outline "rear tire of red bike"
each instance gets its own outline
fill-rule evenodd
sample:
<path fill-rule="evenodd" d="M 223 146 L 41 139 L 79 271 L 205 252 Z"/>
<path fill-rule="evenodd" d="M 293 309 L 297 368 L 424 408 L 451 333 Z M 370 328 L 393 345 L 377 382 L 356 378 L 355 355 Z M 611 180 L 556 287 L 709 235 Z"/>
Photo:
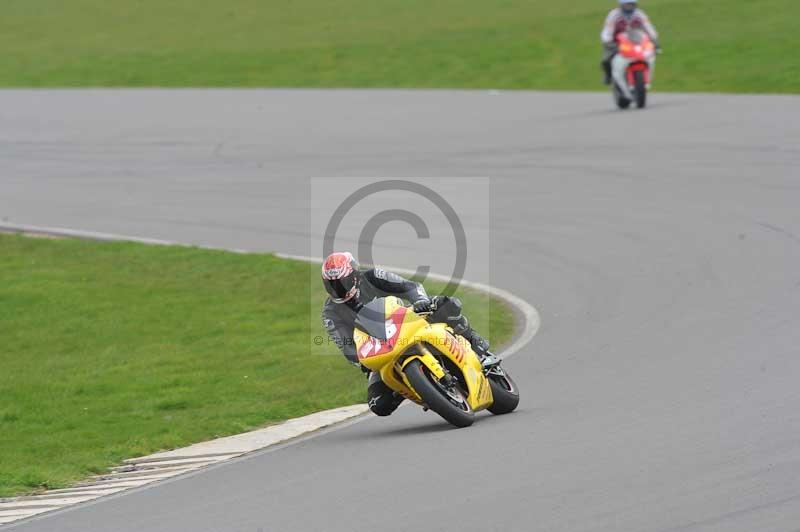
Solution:
<path fill-rule="evenodd" d="M 639 70 L 634 73 L 635 94 L 636 106 L 640 109 L 645 107 L 646 105 L 647 92 L 644 74 L 645 71 Z"/>

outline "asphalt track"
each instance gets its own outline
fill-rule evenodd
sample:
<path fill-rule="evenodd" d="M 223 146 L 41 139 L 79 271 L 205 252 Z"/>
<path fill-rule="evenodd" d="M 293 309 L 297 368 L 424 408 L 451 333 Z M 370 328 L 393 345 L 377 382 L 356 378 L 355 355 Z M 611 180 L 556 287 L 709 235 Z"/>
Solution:
<path fill-rule="evenodd" d="M 0 218 L 13 222 L 111 232 L 224 246 L 307 254 L 307 176 L 492 176 L 492 281 L 537 305 L 543 326 L 531 345 L 507 362 L 525 396 L 517 413 L 504 417 L 483 416 L 470 430 L 451 430 L 435 416 L 407 407 L 390 418 L 368 420 L 204 472 L 10 527 L 22 531 L 374 531 L 413 530 L 506 531 L 800 531 L 800 190 L 800 97 L 655 94 L 646 112 L 616 112 L 605 94 L 574 94 L 405 91 L 118 91 L 3 91 L 0 95 Z"/>

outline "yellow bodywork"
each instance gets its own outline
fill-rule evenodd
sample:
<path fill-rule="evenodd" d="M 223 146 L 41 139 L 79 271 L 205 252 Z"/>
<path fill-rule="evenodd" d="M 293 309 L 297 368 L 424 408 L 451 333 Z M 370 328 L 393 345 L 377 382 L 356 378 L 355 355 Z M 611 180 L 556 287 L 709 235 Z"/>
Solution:
<path fill-rule="evenodd" d="M 395 326 L 392 320 L 393 315 L 404 313 L 396 334 L 394 345 L 390 347 L 384 344 L 384 352 L 362 356 L 362 351 L 367 350 L 378 341 L 356 327 L 354 333 L 354 340 L 360 363 L 371 370 L 380 373 L 383 382 L 392 389 L 411 401 L 422 404 L 422 399 L 413 389 L 407 379 L 403 370 L 411 361 L 417 359 L 437 378 L 444 378 L 445 372 L 430 346 L 437 352 L 451 360 L 462 372 L 467 386 L 467 401 L 474 411 L 490 407 L 493 400 L 490 386 L 483 373 L 480 361 L 466 340 L 453 334 L 452 329 L 441 323 L 430 323 L 410 309 L 401 310 L 404 306 L 401 300 L 395 297 L 388 297 L 385 306 L 385 317 L 388 328 Z"/>

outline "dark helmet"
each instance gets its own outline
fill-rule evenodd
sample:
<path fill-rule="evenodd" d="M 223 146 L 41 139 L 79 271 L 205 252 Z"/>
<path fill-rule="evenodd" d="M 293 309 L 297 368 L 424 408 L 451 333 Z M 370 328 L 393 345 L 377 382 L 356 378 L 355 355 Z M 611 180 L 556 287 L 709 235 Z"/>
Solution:
<path fill-rule="evenodd" d="M 629 16 L 633 14 L 637 7 L 637 0 L 618 0 L 623 13 L 625 16 Z"/>
<path fill-rule="evenodd" d="M 328 256 L 325 260 L 322 266 L 322 277 L 325 288 L 333 302 L 338 303 L 343 303 L 357 296 L 360 275 L 358 263 L 350 252 L 336 252 Z"/>

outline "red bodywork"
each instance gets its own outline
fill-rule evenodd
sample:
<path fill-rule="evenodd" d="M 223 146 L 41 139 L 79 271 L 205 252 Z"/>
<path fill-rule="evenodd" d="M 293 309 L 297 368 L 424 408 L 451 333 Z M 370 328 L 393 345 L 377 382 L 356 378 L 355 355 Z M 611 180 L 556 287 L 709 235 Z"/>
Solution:
<path fill-rule="evenodd" d="M 618 46 L 618 53 L 630 61 L 626 74 L 627 80 L 630 86 L 634 86 L 634 73 L 638 71 L 644 71 L 644 82 L 650 84 L 650 70 L 648 62 L 655 53 L 655 46 L 653 42 L 647 34 L 643 32 L 639 32 L 635 37 L 627 32 L 617 34 L 616 39 Z"/>
<path fill-rule="evenodd" d="M 387 353 L 394 349 L 396 343 L 408 309 L 405 307 L 398 307 L 389 317 L 385 323 L 386 327 L 387 339 L 383 341 L 377 338 L 371 337 L 362 345 L 357 354 L 359 359 L 362 359 Z"/>

